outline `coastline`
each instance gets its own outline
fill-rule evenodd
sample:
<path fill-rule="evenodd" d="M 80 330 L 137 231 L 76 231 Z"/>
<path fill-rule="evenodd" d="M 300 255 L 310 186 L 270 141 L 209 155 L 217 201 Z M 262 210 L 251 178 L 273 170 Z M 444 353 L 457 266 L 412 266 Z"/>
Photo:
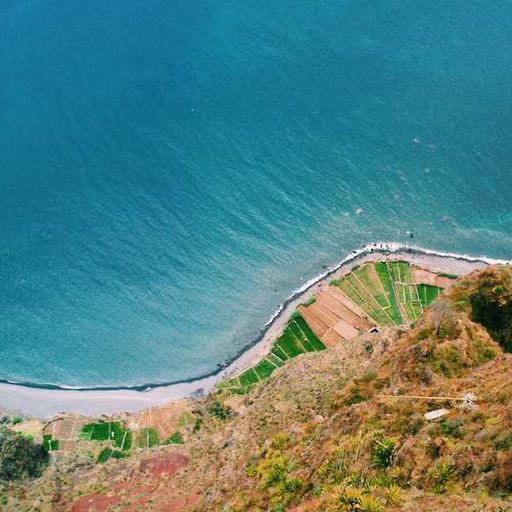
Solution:
<path fill-rule="evenodd" d="M 48 417 L 58 413 L 66 413 L 90 415 L 111 414 L 123 412 L 132 412 L 175 400 L 203 395 L 211 391 L 218 382 L 228 377 L 234 376 L 242 372 L 266 355 L 274 339 L 278 337 L 294 309 L 311 294 L 316 293 L 333 279 L 348 273 L 355 266 L 365 262 L 383 258 L 390 259 L 406 259 L 410 262 L 434 271 L 451 273 L 461 275 L 494 263 L 510 264 L 510 261 L 441 252 L 397 243 L 375 242 L 363 246 L 359 250 L 353 251 L 337 264 L 308 281 L 292 293 L 277 309 L 256 337 L 244 348 L 235 355 L 225 368 L 220 368 L 208 375 L 187 381 L 118 388 L 81 388 L 75 389 L 41 384 L 0 382 L 0 408 L 40 417 Z"/>

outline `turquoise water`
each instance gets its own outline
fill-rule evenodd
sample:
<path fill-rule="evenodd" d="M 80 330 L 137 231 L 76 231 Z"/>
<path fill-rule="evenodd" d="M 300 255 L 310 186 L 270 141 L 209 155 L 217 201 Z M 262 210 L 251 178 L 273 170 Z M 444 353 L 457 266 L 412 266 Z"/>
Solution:
<path fill-rule="evenodd" d="M 117 386 L 183 380 L 209 373 L 251 341 L 276 308 L 296 287 L 364 242 L 378 240 L 405 241 L 405 230 L 414 231 L 416 244 L 434 249 L 509 258 L 512 245 L 512 100 L 512 4 L 507 2 L 319 0 L 315 1 L 143 0 L 4 0 L 0 4 L 0 379 L 75 386 Z"/>

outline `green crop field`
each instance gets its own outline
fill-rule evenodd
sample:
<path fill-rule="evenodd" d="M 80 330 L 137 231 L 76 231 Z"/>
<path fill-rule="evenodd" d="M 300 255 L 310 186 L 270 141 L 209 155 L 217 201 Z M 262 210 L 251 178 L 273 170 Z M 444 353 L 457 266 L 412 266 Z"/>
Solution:
<path fill-rule="evenodd" d="M 106 448 L 102 450 L 98 457 L 96 461 L 98 463 L 103 463 L 107 462 L 112 454 L 113 450 L 110 448 Z"/>
<path fill-rule="evenodd" d="M 272 355 L 273 354 L 283 362 L 284 362 L 289 359 L 287 355 L 283 352 L 281 348 L 277 347 L 273 347 L 272 351 Z"/>
<path fill-rule="evenodd" d="M 144 428 L 140 430 L 138 440 L 137 446 L 140 448 L 149 448 L 160 444 L 160 440 L 158 434 L 154 428 L 150 427 L 148 428 Z"/>
<path fill-rule="evenodd" d="M 391 275 L 394 282 L 409 283 L 413 283 L 412 274 L 410 269 L 410 265 L 404 261 L 393 261 L 386 263 Z"/>
<path fill-rule="evenodd" d="M 406 318 L 412 322 L 418 319 L 421 315 L 423 311 L 423 306 L 419 298 L 417 287 L 413 280 L 412 273 L 410 266 L 407 262 L 402 261 L 386 262 L 386 265 L 389 272 L 393 279 L 396 298 L 405 313 Z"/>
<path fill-rule="evenodd" d="M 383 307 L 375 297 L 370 289 L 359 279 L 352 273 L 344 277 L 339 287 L 344 291 L 346 295 L 362 308 L 377 324 L 387 326 L 396 324 L 389 311 L 391 310 L 391 306 L 389 302 L 386 308 Z M 382 300 L 383 294 L 379 291 L 379 296 Z"/>
<path fill-rule="evenodd" d="M 103 463 L 107 462 L 110 458 L 121 459 L 125 458 L 127 455 L 126 453 L 118 450 L 114 450 L 111 448 L 104 448 L 99 455 L 96 461 L 96 463 Z"/>
<path fill-rule="evenodd" d="M 382 261 L 373 263 L 367 263 L 355 268 L 348 274 L 339 279 L 332 280 L 329 285 L 338 287 L 356 304 L 362 308 L 371 319 L 379 326 L 388 326 L 399 325 L 405 320 L 413 322 L 422 314 L 424 307 L 428 306 L 439 294 L 442 289 L 425 284 L 418 284 L 413 281 L 413 274 L 410 264 L 404 261 L 396 261 L 388 262 Z M 271 353 L 240 375 L 230 380 L 225 386 L 234 393 L 243 394 L 249 391 L 255 384 L 268 377 L 278 368 L 284 365 L 286 361 L 303 353 L 324 350 L 325 346 L 316 336 L 299 313 L 295 311 L 282 335 L 273 343 Z M 314 305 L 315 301 L 311 297 L 302 306 L 309 307 Z"/>
<path fill-rule="evenodd" d="M 418 284 L 417 286 L 419 298 L 425 308 L 427 306 L 436 299 L 438 295 L 442 292 L 442 289 L 438 287 L 426 284 Z"/>
<path fill-rule="evenodd" d="M 383 309 L 384 309 L 390 306 L 389 300 L 385 293 L 380 281 L 376 282 L 371 273 L 375 272 L 372 264 L 368 264 L 358 268 L 352 274 L 374 298 Z"/>
<path fill-rule="evenodd" d="M 431 304 L 437 297 L 442 290 L 438 287 L 426 284 L 418 284 L 413 281 L 412 273 L 410 265 L 406 262 L 402 261 L 390 262 L 385 263 L 389 273 L 392 277 L 397 301 L 398 301 L 406 315 L 408 320 L 412 322 L 417 320 L 423 312 L 424 308 Z"/>
<path fill-rule="evenodd" d="M 276 368 L 276 366 L 266 358 L 265 358 L 257 364 L 254 368 L 255 373 L 258 375 L 259 380 L 261 380 L 269 376 Z"/>
<path fill-rule="evenodd" d="M 397 303 L 395 294 L 393 286 L 393 282 L 385 262 L 375 262 L 374 265 L 375 270 L 382 284 L 391 307 L 390 313 L 393 318 L 394 323 L 398 325 L 402 323 L 402 320 L 399 308 Z"/>
<path fill-rule="evenodd" d="M 300 330 L 305 338 L 306 337 L 314 351 L 321 351 L 326 349 L 325 345 L 318 339 L 302 316 L 299 315 L 294 318 L 295 324 Z"/>
<path fill-rule="evenodd" d="M 47 434 L 43 435 L 43 445 L 46 450 L 50 452 L 53 451 L 59 450 L 59 441 L 54 439 L 52 439 L 52 435 L 50 434 Z"/>
<path fill-rule="evenodd" d="M 104 422 L 100 423 L 90 423 L 85 425 L 81 430 L 81 438 L 85 440 L 90 440 L 101 441 L 110 440 L 110 423 Z"/>
<path fill-rule="evenodd" d="M 289 326 L 277 341 L 275 345 L 279 347 L 288 355 L 289 359 L 295 357 L 302 353 L 306 352 L 306 350 L 301 342 L 300 338 L 297 338 Z"/>
<path fill-rule="evenodd" d="M 270 362 L 275 366 L 278 367 L 282 367 L 284 364 L 285 363 L 272 352 L 267 355 L 266 359 Z"/>
<path fill-rule="evenodd" d="M 178 430 L 165 440 L 163 444 L 167 445 L 178 444 L 184 444 L 184 440 L 182 435 Z"/>
<path fill-rule="evenodd" d="M 406 319 L 412 322 L 418 319 L 424 308 L 434 300 L 439 293 L 440 289 L 431 285 L 418 284 L 414 283 L 412 270 L 410 264 L 404 261 L 396 261 L 386 262 L 382 261 L 373 263 L 367 263 L 355 269 L 340 280 L 335 280 L 334 285 L 339 286 L 350 299 L 359 306 L 380 326 L 399 325 Z"/>
<path fill-rule="evenodd" d="M 130 450 L 132 443 L 132 436 L 131 432 L 125 429 L 120 422 L 99 422 L 97 423 L 90 423 L 83 426 L 80 433 L 80 438 L 83 440 L 98 441 L 111 441 L 115 447 L 119 448 L 124 451 Z"/>
<path fill-rule="evenodd" d="M 249 368 L 247 371 L 242 374 L 239 378 L 239 382 L 241 386 L 249 386 L 253 384 L 255 384 L 260 381 L 259 380 L 258 376 L 254 370 L 253 368 Z"/>
<path fill-rule="evenodd" d="M 323 343 L 316 337 L 300 314 L 294 314 L 283 333 L 273 344 L 271 352 L 256 364 L 237 377 L 230 380 L 226 386 L 234 393 L 245 393 L 254 385 L 270 376 L 274 370 L 282 366 L 288 360 L 306 352 L 314 352 L 326 349 Z"/>

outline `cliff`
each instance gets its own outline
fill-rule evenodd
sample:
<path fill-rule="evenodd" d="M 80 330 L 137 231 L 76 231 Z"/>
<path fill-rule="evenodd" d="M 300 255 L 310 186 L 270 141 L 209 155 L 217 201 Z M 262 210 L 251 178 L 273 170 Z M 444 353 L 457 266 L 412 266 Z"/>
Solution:
<path fill-rule="evenodd" d="M 364 333 L 320 351 L 301 354 L 240 395 L 225 385 L 206 398 L 187 403 L 179 410 L 181 441 L 153 447 L 147 432 L 147 443 L 126 459 L 122 456 L 126 435 L 116 429 L 121 456 L 102 464 L 93 464 L 86 444 L 54 458 L 40 479 L 1 484 L 4 510 L 47 510 L 274 511 L 356 511 L 375 512 L 387 510 L 434 511 L 449 507 L 454 510 L 505 510 L 512 505 L 512 415 L 510 407 L 512 392 L 512 269 L 506 266 L 492 266 L 458 280 L 429 306 L 413 324 L 385 327 L 376 333 Z"/>

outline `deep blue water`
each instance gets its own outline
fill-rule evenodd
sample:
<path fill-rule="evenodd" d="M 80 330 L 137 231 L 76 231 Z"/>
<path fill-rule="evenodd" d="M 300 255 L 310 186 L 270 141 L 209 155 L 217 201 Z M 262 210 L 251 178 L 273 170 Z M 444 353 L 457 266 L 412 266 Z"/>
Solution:
<path fill-rule="evenodd" d="M 406 229 L 415 232 L 415 243 L 429 248 L 510 258 L 512 242 L 512 3 L 487 1 L 329 0 L 2 0 L 0 12 L 0 378 L 67 385 L 128 385 L 185 379 L 205 374 L 246 345 L 289 292 L 360 244 L 377 239 L 403 241 Z"/>

